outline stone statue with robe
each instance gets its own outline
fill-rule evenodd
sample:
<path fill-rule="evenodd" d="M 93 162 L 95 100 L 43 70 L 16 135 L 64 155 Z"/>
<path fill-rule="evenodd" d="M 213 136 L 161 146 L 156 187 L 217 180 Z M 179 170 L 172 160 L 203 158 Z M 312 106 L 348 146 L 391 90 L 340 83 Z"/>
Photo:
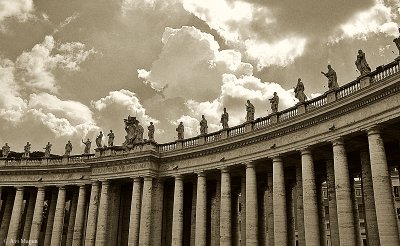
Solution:
<path fill-rule="evenodd" d="M 46 146 L 44 148 L 45 152 L 44 150 L 44 157 L 46 158 L 50 157 L 50 156 L 52 145 L 49 141 Z"/>
<path fill-rule="evenodd" d="M 68 140 L 67 144 L 65 146 L 65 152 L 64 156 L 70 156 L 71 153 L 73 148 L 72 144 L 70 140 Z"/>
<path fill-rule="evenodd" d="M 255 112 L 255 108 L 253 104 L 249 101 L 251 100 L 247 100 L 246 109 L 246 121 L 253 121 L 254 119 Z"/>
<path fill-rule="evenodd" d="M 202 120 L 200 122 L 200 135 L 204 135 L 208 133 L 208 125 L 207 120 L 206 120 L 204 115 L 202 115 Z"/>
<path fill-rule="evenodd" d="M 328 68 L 328 72 L 325 73 L 321 71 L 321 73 L 327 77 L 328 79 L 328 86 L 329 90 L 333 90 L 339 88 L 339 86 L 337 80 L 337 76 L 335 70 L 332 69 L 331 65 L 328 65 L 327 68 Z"/>
<path fill-rule="evenodd" d="M 224 108 L 224 111 L 222 115 L 221 114 L 221 118 L 220 123 L 222 124 L 222 128 L 225 129 L 229 128 L 228 123 L 229 119 L 229 115 L 226 110 L 226 108 Z"/>
<path fill-rule="evenodd" d="M 298 78 L 298 81 L 296 87 L 294 88 L 295 96 L 299 101 L 300 103 L 304 103 L 306 99 L 306 94 L 305 96 L 304 90 L 305 90 L 303 82 L 302 83 L 301 78 Z"/>
<path fill-rule="evenodd" d="M 7 158 L 10 152 L 10 148 L 8 144 L 9 143 L 5 143 L 5 144 L 2 148 L 2 156 L 3 158 Z"/>
<path fill-rule="evenodd" d="M 278 97 L 277 92 L 274 92 L 273 95 L 274 96 L 270 99 L 269 100 L 271 104 L 271 109 L 273 113 L 279 112 L 278 111 L 279 99 L 279 95 Z"/>
<path fill-rule="evenodd" d="M 86 142 L 85 143 L 82 139 L 82 142 L 85 146 L 84 150 L 84 154 L 90 154 L 91 144 L 91 142 L 88 138 Z"/>
<path fill-rule="evenodd" d="M 101 148 L 102 146 L 102 142 L 103 134 L 101 130 L 99 134 L 96 138 L 96 144 L 97 148 Z"/>
<path fill-rule="evenodd" d="M 24 153 L 23 157 L 25 158 L 29 158 L 30 156 L 31 145 L 28 141 L 27 143 L 24 147 Z"/>
<path fill-rule="evenodd" d="M 109 130 L 111 131 L 107 134 L 108 138 L 108 147 L 112 147 L 114 144 L 114 140 L 115 136 L 112 130 Z"/>
<path fill-rule="evenodd" d="M 183 140 L 184 138 L 184 127 L 183 122 L 180 122 L 180 123 L 176 129 L 176 130 L 178 134 L 178 140 Z"/>
<path fill-rule="evenodd" d="M 371 67 L 370 69 L 369 65 L 366 60 L 365 54 L 362 50 L 358 50 L 358 53 L 357 58 L 355 62 L 355 64 L 357 68 L 361 75 L 362 76 L 371 72 Z"/>
<path fill-rule="evenodd" d="M 150 125 L 146 128 L 148 128 L 148 135 L 149 141 L 154 141 L 154 137 L 155 127 L 153 123 L 154 122 L 150 122 Z"/>

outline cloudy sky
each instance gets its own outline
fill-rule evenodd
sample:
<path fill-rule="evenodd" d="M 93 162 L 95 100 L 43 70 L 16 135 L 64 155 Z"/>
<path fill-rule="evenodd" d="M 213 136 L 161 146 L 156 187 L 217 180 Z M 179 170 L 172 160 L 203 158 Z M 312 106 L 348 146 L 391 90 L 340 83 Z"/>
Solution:
<path fill-rule="evenodd" d="M 327 80 L 319 71 L 326 71 L 326 65 L 331 64 L 338 74 L 340 86 L 349 82 L 358 76 L 354 63 L 358 48 L 364 50 L 371 68 L 390 62 L 397 56 L 397 50 L 392 41 L 398 34 L 400 0 L 367 0 L 359 1 L 337 0 L 302 1 L 274 0 L 75 0 L 64 1 L 44 0 L 0 0 L 0 146 L 7 141 L 14 151 L 22 151 L 26 141 L 31 141 L 33 150 L 41 150 L 49 140 L 53 145 L 53 153 L 62 155 L 67 139 L 74 144 L 73 154 L 82 154 L 81 138 L 94 138 L 100 129 L 107 132 L 112 128 L 116 134 L 116 145 L 122 144 L 125 135 L 123 121 L 128 115 L 137 116 L 146 129 L 150 120 L 156 124 L 156 142 L 167 142 L 176 140 L 176 122 L 184 121 L 187 137 L 199 135 L 198 123 L 203 113 L 209 121 L 209 131 L 218 130 L 222 108 L 226 106 L 231 117 L 230 125 L 243 123 L 245 115 L 245 100 L 250 99 L 256 107 L 256 118 L 271 112 L 268 100 L 276 90 L 281 99 L 280 111 L 297 103 L 292 92 L 299 76 L 303 79 L 309 99 L 327 91 Z"/>

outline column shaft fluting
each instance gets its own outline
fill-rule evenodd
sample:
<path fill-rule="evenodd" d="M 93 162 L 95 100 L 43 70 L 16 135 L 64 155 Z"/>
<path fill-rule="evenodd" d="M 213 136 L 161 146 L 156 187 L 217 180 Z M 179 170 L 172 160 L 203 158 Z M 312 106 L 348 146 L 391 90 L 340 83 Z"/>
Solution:
<path fill-rule="evenodd" d="M 206 240 L 207 224 L 207 191 L 206 178 L 204 173 L 198 173 L 197 184 L 196 210 L 196 218 L 195 222 L 196 226 L 195 239 L 195 246 L 205 246 L 207 242 Z"/>
<path fill-rule="evenodd" d="M 267 174 L 267 185 L 268 183 L 267 192 L 267 203 L 266 207 L 267 211 L 267 223 L 268 229 L 267 227 L 268 235 L 268 246 L 274 246 L 274 225 L 273 196 L 273 173 L 269 172 Z"/>
<path fill-rule="evenodd" d="M 330 237 L 331 245 L 334 246 L 339 246 L 339 232 L 338 225 L 337 208 L 336 193 L 335 186 L 334 165 L 333 160 L 329 160 L 326 162 L 327 170 L 327 187 L 328 199 L 329 213 L 330 233 Z"/>
<path fill-rule="evenodd" d="M 36 246 L 39 239 L 41 227 L 43 219 L 44 200 L 45 198 L 45 188 L 43 187 L 38 187 L 37 195 L 35 205 L 34 213 L 30 232 L 29 241 L 30 239 L 29 246 Z"/>
<path fill-rule="evenodd" d="M 53 190 L 51 192 L 50 205 L 48 210 L 48 214 L 46 224 L 45 236 L 44 241 L 44 246 L 50 246 L 54 221 L 55 212 L 56 208 L 57 196 L 57 192 Z"/>
<path fill-rule="evenodd" d="M 183 237 L 183 188 L 184 190 L 183 184 L 184 186 L 183 181 L 181 176 L 176 176 L 175 179 L 174 196 L 173 211 L 172 232 L 172 246 L 180 246 L 182 245 Z"/>
<path fill-rule="evenodd" d="M 220 246 L 230 246 L 232 238 L 231 231 L 231 183 L 229 170 L 226 167 L 221 170 L 221 191 L 220 214 Z"/>
<path fill-rule="evenodd" d="M 287 234 L 288 240 L 288 246 L 296 246 L 296 234 L 295 225 L 294 202 L 293 195 L 294 191 L 294 187 L 293 183 L 289 181 L 286 185 L 286 196 L 287 220 L 287 224 L 288 232 L 287 230 L 288 236 Z"/>
<path fill-rule="evenodd" d="M 96 238 L 95 245 L 98 246 L 103 246 L 107 244 L 107 233 L 108 219 L 109 197 L 109 181 L 105 180 L 106 181 L 102 181 L 101 194 L 99 207 L 98 220 L 96 232 Z"/>
<path fill-rule="evenodd" d="M 141 178 L 137 177 L 136 176 L 133 180 L 133 188 L 132 192 L 131 209 L 130 215 L 129 234 L 128 245 L 131 246 L 135 246 L 139 245 L 139 237 L 141 205 L 142 189 L 142 185 Z"/>
<path fill-rule="evenodd" d="M 35 210 L 36 192 L 31 191 L 33 192 L 30 192 L 29 197 L 26 214 L 25 216 L 25 220 L 24 227 L 22 235 L 21 240 L 25 240 L 28 241 L 30 234 L 32 224 L 33 220 L 34 208 Z"/>
<path fill-rule="evenodd" d="M 355 231 L 354 231 L 356 238 L 356 245 L 358 246 L 362 246 L 361 232 L 360 225 L 359 214 L 358 209 L 358 205 L 356 196 L 355 191 L 355 182 L 353 177 L 350 178 L 351 190 L 351 197 L 353 205 L 354 226 Z"/>
<path fill-rule="evenodd" d="M 14 245 L 16 244 L 12 242 L 19 239 L 18 238 L 18 234 L 22 213 L 23 201 L 24 187 L 17 187 L 16 189 L 16 193 L 14 201 L 14 205 L 12 211 L 9 228 L 8 230 L 7 237 L 6 245 Z"/>
<path fill-rule="evenodd" d="M 78 246 L 82 245 L 82 241 L 84 225 L 85 218 L 86 196 L 86 189 L 85 185 L 80 185 L 79 187 L 79 191 L 77 207 L 75 220 L 73 232 L 73 238 L 72 245 L 74 246 Z"/>
<path fill-rule="evenodd" d="M 143 194 L 141 212 L 140 223 L 139 244 L 141 246 L 146 246 L 150 245 L 151 235 L 151 230 L 152 226 L 151 221 L 152 201 L 153 185 L 153 181 L 152 177 L 144 177 L 143 188 Z"/>
<path fill-rule="evenodd" d="M 297 223 L 298 241 L 298 245 L 301 246 L 305 246 L 305 239 L 304 220 L 304 216 L 303 195 L 302 174 L 302 168 L 301 163 L 300 165 L 296 165 L 296 204 L 297 218 L 296 216 Z"/>
<path fill-rule="evenodd" d="M 380 131 L 375 128 L 368 130 L 368 139 L 370 158 L 373 187 L 375 202 L 377 221 L 380 240 L 380 245 L 400 245 L 397 223 L 392 192 L 391 179 L 387 163 L 383 141 L 380 135 Z"/>
<path fill-rule="evenodd" d="M 164 185 L 163 181 L 157 179 L 155 180 L 154 195 L 154 200 L 152 203 L 152 221 L 153 225 L 152 234 L 152 244 L 150 245 L 157 246 L 161 246 L 162 229 L 163 207 Z"/>
<path fill-rule="evenodd" d="M 92 183 L 92 184 L 89 207 L 87 223 L 86 229 L 85 242 L 85 246 L 94 246 L 95 244 L 96 230 L 97 224 L 99 196 L 99 182 L 97 181 Z"/>
<path fill-rule="evenodd" d="M 255 168 L 254 163 L 248 163 L 246 167 L 246 228 L 245 226 L 246 232 L 246 245 L 258 245 L 258 209 L 257 204 L 258 206 L 257 193 L 258 195 L 257 188 L 257 181 L 256 172 Z"/>
<path fill-rule="evenodd" d="M 69 217 L 68 224 L 67 237 L 66 242 L 66 246 L 71 246 L 73 241 L 73 236 L 75 223 L 77 212 L 77 207 L 79 191 L 74 189 L 72 198 L 70 202 Z"/>
<path fill-rule="evenodd" d="M 64 218 L 65 209 L 66 193 L 65 187 L 61 186 L 63 187 L 59 187 L 59 188 L 56 207 L 55 212 L 54 221 L 51 239 L 51 245 L 58 246 L 61 244 L 63 232 Z"/>
<path fill-rule="evenodd" d="M 283 160 L 279 157 L 274 157 L 273 160 L 273 202 L 274 224 L 274 241 L 275 245 L 286 246 L 287 244 L 287 232 L 286 197 L 285 184 L 284 171 Z"/>
<path fill-rule="evenodd" d="M 5 244 L 5 240 L 7 237 L 7 235 L 10 223 L 13 207 L 14 206 L 15 192 L 8 191 L 8 193 L 6 199 L 6 203 L 4 208 L 3 217 L 1 222 L 0 235 L 0 246 L 4 246 Z"/>
<path fill-rule="evenodd" d="M 317 192 L 318 214 L 319 218 L 319 226 L 320 238 L 321 246 L 325 246 L 327 244 L 326 241 L 326 233 L 325 214 L 325 209 L 322 184 L 323 182 L 323 180 L 319 179 L 316 180 Z"/>

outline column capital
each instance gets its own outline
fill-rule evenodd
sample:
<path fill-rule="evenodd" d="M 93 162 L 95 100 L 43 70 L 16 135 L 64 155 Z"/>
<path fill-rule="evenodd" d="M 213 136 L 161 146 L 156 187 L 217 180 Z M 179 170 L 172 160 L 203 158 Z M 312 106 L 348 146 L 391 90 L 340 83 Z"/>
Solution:
<path fill-rule="evenodd" d="M 243 163 L 246 165 L 246 169 L 249 168 L 255 168 L 255 162 L 254 161 L 250 161 L 250 162 Z"/>
<path fill-rule="evenodd" d="M 110 181 L 106 179 L 101 181 L 103 187 L 104 186 L 109 186 L 110 182 Z"/>
<path fill-rule="evenodd" d="M 60 190 L 64 190 L 67 188 L 63 185 L 60 185 L 56 187 Z"/>
<path fill-rule="evenodd" d="M 299 151 L 301 155 L 308 155 L 312 154 L 312 152 L 311 147 L 307 146 L 306 147 L 300 148 Z"/>
<path fill-rule="evenodd" d="M 91 183 L 92 186 L 99 186 L 100 183 L 99 180 L 93 180 Z"/>
<path fill-rule="evenodd" d="M 335 146 L 340 145 L 344 145 L 344 141 L 342 137 L 338 137 L 340 138 L 337 138 L 333 140 L 331 140 L 332 145 Z"/>
<path fill-rule="evenodd" d="M 132 178 L 134 183 L 142 182 L 141 181 L 141 177 L 134 177 Z"/>
<path fill-rule="evenodd" d="M 182 180 L 183 179 L 183 175 L 181 174 L 177 174 L 175 175 L 174 176 L 175 180 Z"/>
<path fill-rule="evenodd" d="M 23 191 L 24 190 L 24 186 L 15 186 L 16 190 L 19 191 Z"/>
<path fill-rule="evenodd" d="M 205 177 L 206 175 L 204 171 L 200 171 L 196 173 L 198 177 Z"/>
<path fill-rule="evenodd" d="M 146 181 L 152 181 L 153 179 L 154 178 L 150 176 L 147 176 L 143 177 L 143 180 Z"/>
<path fill-rule="evenodd" d="M 282 162 L 282 156 L 279 154 L 275 155 L 274 155 L 269 158 L 271 158 L 273 162 Z"/>
<path fill-rule="evenodd" d="M 38 190 L 39 191 L 45 191 L 45 186 L 36 186 L 36 187 Z"/>
<path fill-rule="evenodd" d="M 375 125 L 374 126 L 367 128 L 366 131 L 368 136 L 373 135 L 377 135 L 378 133 L 378 136 L 381 132 L 381 130 L 379 126 Z"/>
<path fill-rule="evenodd" d="M 219 168 L 222 174 L 223 173 L 229 173 L 229 167 L 226 166 L 224 167 Z"/>
<path fill-rule="evenodd" d="M 79 187 L 79 189 L 85 189 L 86 188 L 85 184 L 80 184 Z"/>

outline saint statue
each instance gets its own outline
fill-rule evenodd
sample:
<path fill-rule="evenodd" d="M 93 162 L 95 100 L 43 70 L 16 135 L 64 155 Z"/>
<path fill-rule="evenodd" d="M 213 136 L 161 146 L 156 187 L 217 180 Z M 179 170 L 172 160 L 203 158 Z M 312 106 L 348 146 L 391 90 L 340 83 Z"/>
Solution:
<path fill-rule="evenodd" d="M 400 36 L 396 38 L 392 41 L 394 42 L 396 46 L 399 51 L 399 55 L 400 53 Z M 400 26 L 398 30 L 399 30 L 399 34 L 400 32 Z"/>
<path fill-rule="evenodd" d="M 10 152 L 10 146 L 9 148 L 8 143 L 4 143 L 6 144 L 2 147 L 2 156 L 3 158 L 7 158 Z"/>
<path fill-rule="evenodd" d="M 44 157 L 46 158 L 50 157 L 50 155 L 52 144 L 49 142 L 48 142 L 44 149 L 45 150 L 44 153 Z"/>
<path fill-rule="evenodd" d="M 96 144 L 98 148 L 101 148 L 102 146 L 102 142 L 103 134 L 101 130 L 98 136 L 97 135 L 95 142 L 96 140 Z"/>
<path fill-rule="evenodd" d="M 202 115 L 202 120 L 200 122 L 200 135 L 204 135 L 207 134 L 208 130 L 207 120 L 206 120 L 204 115 Z"/>
<path fill-rule="evenodd" d="M 329 72 L 325 73 L 321 71 L 321 73 L 327 77 L 328 79 L 328 86 L 329 90 L 333 90 L 339 88 L 339 85 L 338 85 L 336 72 L 332 69 L 331 65 L 327 65 L 328 71 Z"/>
<path fill-rule="evenodd" d="M 269 98 L 269 100 L 271 104 L 271 108 L 273 113 L 279 112 L 278 111 L 279 98 L 276 91 L 275 93 L 274 91 L 273 96 L 270 100 Z"/>
<path fill-rule="evenodd" d="M 138 122 L 137 127 L 137 141 L 138 143 L 142 143 L 143 141 L 144 130 L 143 126 L 141 126 Z"/>
<path fill-rule="evenodd" d="M 178 140 L 183 140 L 184 138 L 184 127 L 183 122 L 180 122 L 180 123 L 176 129 L 176 130 L 178 133 Z"/>
<path fill-rule="evenodd" d="M 295 96 L 299 101 L 300 103 L 304 103 L 306 99 L 306 94 L 305 96 L 304 90 L 305 90 L 303 82 L 301 82 L 301 78 L 298 78 L 298 81 L 296 87 L 294 88 Z"/>
<path fill-rule="evenodd" d="M 127 134 L 125 137 L 125 141 L 122 145 L 128 148 L 133 148 L 135 144 L 142 143 L 143 141 L 144 128 L 140 125 L 138 119 L 137 121 L 136 117 L 132 117 L 129 115 L 127 119 L 124 119 L 125 126 L 125 130 Z"/>
<path fill-rule="evenodd" d="M 146 128 L 148 128 L 148 135 L 149 141 L 154 141 L 154 137 L 155 127 L 153 123 L 154 122 L 150 122 L 150 125 Z"/>
<path fill-rule="evenodd" d="M 247 100 L 246 109 L 247 114 L 246 115 L 246 121 L 252 121 L 254 120 L 255 108 L 253 105 L 250 101 L 251 100 Z"/>
<path fill-rule="evenodd" d="M 361 75 L 362 76 L 371 72 L 371 70 L 366 60 L 365 54 L 362 50 L 358 50 L 358 53 L 357 58 L 355 62 L 355 64 Z"/>
<path fill-rule="evenodd" d="M 85 143 L 82 139 L 82 142 L 85 146 L 84 150 L 84 154 L 90 154 L 91 142 L 88 138 L 86 142 Z"/>
<path fill-rule="evenodd" d="M 65 146 L 65 152 L 64 156 L 70 156 L 70 155 L 72 151 L 72 144 L 70 140 L 68 140 L 67 144 Z"/>
<path fill-rule="evenodd" d="M 222 125 L 223 129 L 225 129 L 229 128 L 228 123 L 229 119 L 229 115 L 226 110 L 226 108 L 224 108 L 224 111 L 222 115 L 221 114 L 221 119 L 220 121 Z"/>
<path fill-rule="evenodd" d="M 109 130 L 111 131 L 107 134 L 108 138 L 108 146 L 111 147 L 113 146 L 113 144 L 115 136 L 112 130 Z"/>
<path fill-rule="evenodd" d="M 31 145 L 28 141 L 27 143 L 24 147 L 24 153 L 23 157 L 25 158 L 29 158 L 30 156 Z"/>

